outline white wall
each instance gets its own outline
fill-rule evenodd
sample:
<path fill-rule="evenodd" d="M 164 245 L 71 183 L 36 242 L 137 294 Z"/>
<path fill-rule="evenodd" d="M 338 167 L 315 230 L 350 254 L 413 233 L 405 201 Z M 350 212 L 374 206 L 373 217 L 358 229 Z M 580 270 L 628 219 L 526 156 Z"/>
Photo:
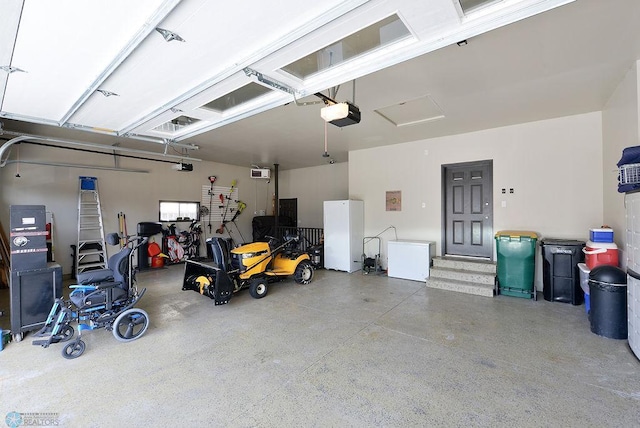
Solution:
<path fill-rule="evenodd" d="M 322 227 L 322 201 L 352 198 L 365 200 L 365 235 L 375 235 L 391 225 L 396 226 L 399 238 L 437 241 L 437 252 L 441 255 L 441 164 L 493 159 L 494 177 L 494 230 L 509 229 L 533 230 L 547 237 L 587 239 L 589 228 L 603 224 L 603 186 L 602 117 L 599 112 L 524 124 L 472 133 L 350 152 L 350 162 L 280 172 L 280 198 L 298 198 L 299 225 L 305 227 Z M 70 273 L 71 261 L 69 245 L 76 241 L 78 175 L 98 176 L 106 223 L 105 231 L 117 230 L 117 212 L 126 212 L 130 233 L 138 222 L 156 220 L 159 199 L 198 200 L 209 175 L 218 176 L 216 184 L 224 185 L 238 179 L 239 196 L 249 207 L 237 220 L 245 239 L 251 241 L 251 221 L 254 211 L 265 209 L 270 214 L 274 180 L 250 180 L 248 168 L 205 162 L 194 162 L 194 172 L 175 172 L 168 164 L 128 160 L 121 160 L 121 166 L 151 169 L 151 174 L 141 174 L 53 167 L 20 165 L 21 179 L 15 179 L 16 165 L 0 168 L 0 220 L 8 231 L 9 204 L 45 204 L 56 216 L 56 254 L 66 273 Z M 26 145 L 21 145 L 21 158 L 93 164 L 112 165 L 112 158 Z M 402 190 L 402 212 L 386 212 L 384 199 L 386 190 Z M 395 238 L 392 230 L 383 234 L 383 262 L 386 267 L 386 241 Z M 515 193 L 502 196 L 501 187 L 515 188 Z M 503 199 L 508 206 L 499 207 Z"/>
<path fill-rule="evenodd" d="M 348 198 L 349 188 L 349 170 L 348 163 L 337 163 L 315 167 L 281 171 L 280 176 L 280 184 L 279 195 L 280 199 L 289 198 L 298 198 L 298 227 L 323 227 L 323 200 L 343 200 Z"/>
<path fill-rule="evenodd" d="M 441 164 L 493 159 L 494 207 L 494 231 L 510 229 L 535 231 L 544 237 L 587 239 L 589 228 L 600 226 L 603 218 L 602 125 L 600 112 L 517 125 L 458 135 L 350 152 L 349 165 L 349 198 L 365 200 L 365 236 L 375 235 L 390 225 L 397 227 L 398 238 L 437 241 L 437 254 L 441 254 L 442 220 Z M 385 192 L 389 190 L 402 190 L 402 212 L 385 212 Z M 386 242 L 395 237 L 391 231 L 383 235 L 383 263 L 386 267 Z M 514 194 L 501 195 L 500 188 L 514 188 Z M 501 201 L 506 201 L 506 207 L 501 207 Z"/>
<path fill-rule="evenodd" d="M 613 228 L 615 240 L 619 248 L 624 251 L 626 245 L 624 195 L 617 192 L 617 162 L 621 159 L 623 148 L 639 145 L 640 126 L 638 101 L 640 97 L 640 88 L 637 62 L 626 74 L 611 96 L 602 112 L 603 120 L 603 179 L 604 223 Z M 624 267 L 626 264 L 626 257 L 622 256 L 620 259 Z"/>
<path fill-rule="evenodd" d="M 172 170 L 170 164 L 121 158 L 120 166 L 124 167 L 151 170 L 147 174 L 20 164 L 20 178 L 16 178 L 16 165 L 12 164 L 0 169 L 0 219 L 6 232 L 9 228 L 9 205 L 43 205 L 55 215 L 54 240 L 56 261 L 62 265 L 64 274 L 71 273 L 72 260 L 70 245 L 77 242 L 77 209 L 79 176 L 98 176 L 99 191 L 103 213 L 105 233 L 118 231 L 118 212 L 125 212 L 129 234 L 135 234 L 137 223 L 144 221 L 158 221 L 158 200 L 200 201 L 203 185 L 209 185 L 208 176 L 217 175 L 216 185 L 230 186 L 232 180 L 237 179 L 240 200 L 246 201 L 248 208 L 236 220 L 245 239 L 251 241 L 251 224 L 255 182 L 249 176 L 249 168 L 240 167 L 210 162 L 193 162 L 194 172 L 180 172 Z M 19 144 L 20 159 L 83 164 L 113 166 L 112 157 L 24 144 Z M 204 231 L 202 240 L 214 234 L 220 223 L 212 223 L 212 234 L 208 229 L 206 221 L 202 223 Z M 234 240 L 242 241 L 235 229 L 231 226 Z M 14 146 L 11 159 L 15 159 L 18 146 Z M 177 223 L 178 227 L 187 228 L 189 223 Z M 258 202 L 264 205 L 264 196 Z M 117 249 L 110 248 L 110 254 Z M 205 254 L 202 246 L 201 254 Z"/>

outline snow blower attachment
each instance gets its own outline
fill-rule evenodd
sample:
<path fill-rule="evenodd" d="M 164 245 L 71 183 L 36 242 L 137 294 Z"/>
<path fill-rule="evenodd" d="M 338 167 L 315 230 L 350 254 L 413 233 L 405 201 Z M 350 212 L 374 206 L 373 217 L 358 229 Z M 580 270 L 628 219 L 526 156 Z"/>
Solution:
<path fill-rule="evenodd" d="M 185 275 L 182 290 L 193 290 L 214 300 L 215 305 L 222 305 L 228 303 L 235 289 L 228 276 L 224 274 L 218 275 L 220 268 L 188 259 L 185 263 Z"/>

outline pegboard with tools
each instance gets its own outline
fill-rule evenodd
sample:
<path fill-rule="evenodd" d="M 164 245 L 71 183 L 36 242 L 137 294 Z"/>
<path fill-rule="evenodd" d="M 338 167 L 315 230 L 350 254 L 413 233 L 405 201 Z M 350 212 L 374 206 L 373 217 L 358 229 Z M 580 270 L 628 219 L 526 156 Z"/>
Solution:
<path fill-rule="evenodd" d="M 222 225 L 223 221 L 229 221 L 235 214 L 238 209 L 239 198 L 238 193 L 238 189 L 235 185 L 229 186 L 219 186 L 203 185 L 201 197 L 201 212 L 200 221 L 207 226 L 207 231 L 211 234 L 215 232 Z"/>

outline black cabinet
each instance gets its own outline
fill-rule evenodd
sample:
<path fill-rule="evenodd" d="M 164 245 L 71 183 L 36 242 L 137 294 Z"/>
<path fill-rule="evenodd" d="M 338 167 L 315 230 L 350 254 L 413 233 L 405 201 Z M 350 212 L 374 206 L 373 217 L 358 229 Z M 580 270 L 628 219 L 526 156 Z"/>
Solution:
<path fill-rule="evenodd" d="M 10 208 L 10 241 L 11 263 L 11 270 L 16 271 L 47 268 L 47 246 L 46 239 L 47 235 L 46 226 L 46 214 L 44 205 L 12 205 Z"/>
<path fill-rule="evenodd" d="M 12 334 L 20 340 L 23 333 L 41 328 L 44 324 L 56 298 L 62 297 L 62 269 L 60 265 L 55 263 L 49 263 L 46 268 L 16 271 L 11 271 L 10 288 L 11 320 L 11 326 Z"/>

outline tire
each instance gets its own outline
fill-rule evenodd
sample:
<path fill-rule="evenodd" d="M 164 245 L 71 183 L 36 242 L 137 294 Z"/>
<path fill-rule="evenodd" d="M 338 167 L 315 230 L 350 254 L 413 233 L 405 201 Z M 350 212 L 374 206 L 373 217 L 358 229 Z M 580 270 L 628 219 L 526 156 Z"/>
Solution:
<path fill-rule="evenodd" d="M 148 315 L 144 310 L 136 308 L 130 308 L 119 315 L 114 322 L 112 331 L 114 336 L 118 341 L 125 342 L 136 340 L 145 333 L 149 325 L 149 319 Z"/>
<path fill-rule="evenodd" d="M 73 337 L 75 333 L 74 328 L 70 325 L 66 325 L 61 328 L 61 329 L 58 335 L 57 336 L 61 342 L 65 342 L 69 340 Z"/>
<path fill-rule="evenodd" d="M 267 282 L 263 277 L 258 279 L 254 279 L 250 284 L 249 289 L 250 295 L 254 298 L 259 299 L 265 297 L 268 291 L 268 287 Z"/>
<path fill-rule="evenodd" d="M 314 270 L 312 264 L 308 260 L 304 260 L 299 263 L 296 268 L 294 274 L 294 278 L 296 283 L 301 284 L 306 284 L 310 283 L 313 278 L 314 274 Z"/>
<path fill-rule="evenodd" d="M 71 342 L 64 346 L 62 350 L 62 356 L 66 359 L 74 359 L 80 356 L 84 353 L 86 345 L 83 341 L 78 339 L 78 340 Z"/>

